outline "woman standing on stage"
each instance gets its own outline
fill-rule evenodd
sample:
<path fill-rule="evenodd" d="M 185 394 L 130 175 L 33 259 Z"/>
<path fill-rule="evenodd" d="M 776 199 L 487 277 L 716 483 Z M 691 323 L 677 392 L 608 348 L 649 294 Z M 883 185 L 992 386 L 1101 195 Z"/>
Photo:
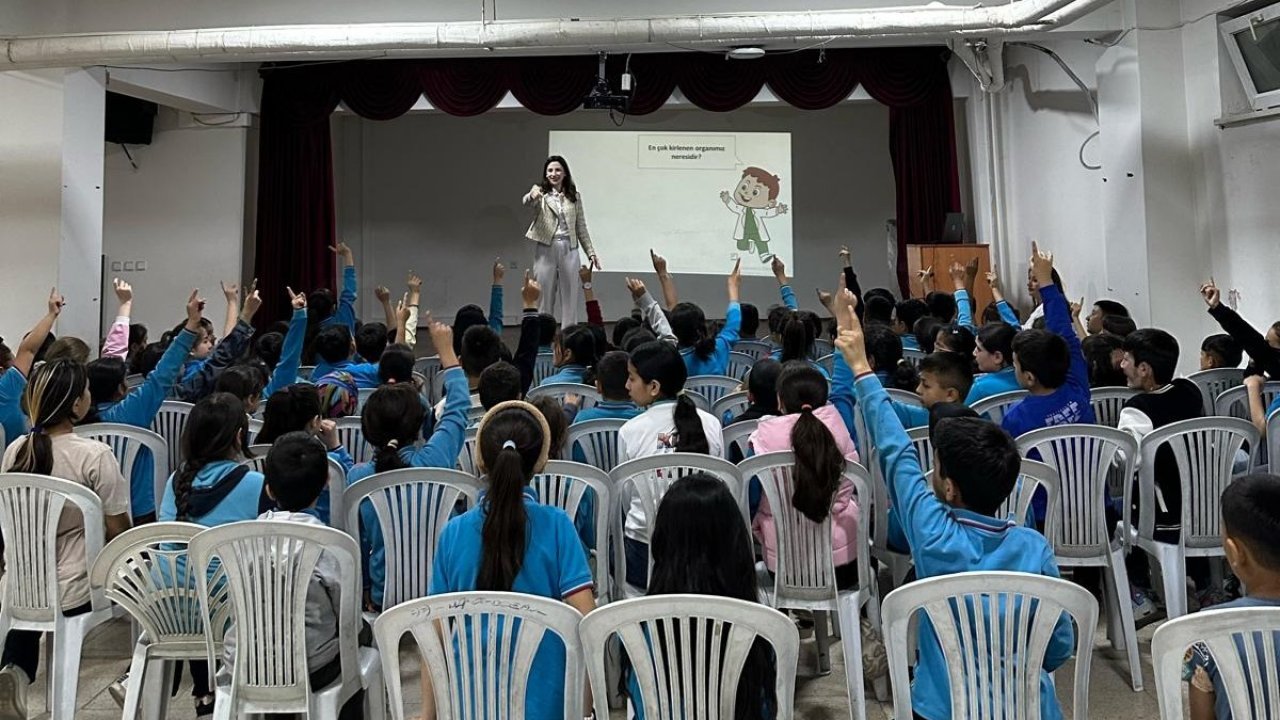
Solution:
<path fill-rule="evenodd" d="M 580 244 L 595 270 L 601 268 L 587 229 L 582 203 L 567 163 L 562 156 L 550 156 L 544 163 L 543 179 L 523 197 L 523 204 L 535 208 L 535 215 L 525 237 L 535 242 L 533 273 L 542 290 L 539 306 L 539 312 L 553 314 L 564 328 L 577 323 L 579 300 L 578 273 L 580 268 L 579 251 Z"/>

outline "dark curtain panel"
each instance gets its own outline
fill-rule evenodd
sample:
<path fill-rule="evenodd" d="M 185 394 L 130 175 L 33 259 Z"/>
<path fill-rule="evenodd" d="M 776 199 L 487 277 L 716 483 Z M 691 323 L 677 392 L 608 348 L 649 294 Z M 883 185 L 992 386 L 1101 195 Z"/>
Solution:
<path fill-rule="evenodd" d="M 423 96 L 436 108 L 456 116 L 474 116 L 491 110 L 508 91 L 528 110 L 545 115 L 565 114 L 577 108 L 594 83 L 598 63 L 594 56 L 551 57 L 365 61 L 291 67 L 287 65 L 265 66 L 261 125 L 256 272 L 265 291 L 262 323 L 288 317 L 288 301 L 280 290 L 287 284 L 299 290 L 330 286 L 334 281 L 334 259 L 327 247 L 335 241 L 332 160 L 328 116 L 339 102 L 364 118 L 387 121 L 405 113 Z M 946 213 L 960 210 L 952 98 L 947 69 L 948 51 L 935 47 L 907 48 L 815 50 L 770 55 L 755 61 L 731 61 L 717 53 L 641 54 L 609 57 L 608 68 L 612 81 L 627 66 L 636 79 L 628 112 L 639 116 L 658 110 L 677 87 L 692 102 L 706 111 L 727 112 L 749 103 L 766 83 L 779 98 L 800 109 L 821 110 L 843 101 L 860 83 L 874 99 L 890 107 L 890 151 L 895 177 L 899 251 L 898 279 L 904 295 L 907 287 L 905 245 L 939 241 Z"/>

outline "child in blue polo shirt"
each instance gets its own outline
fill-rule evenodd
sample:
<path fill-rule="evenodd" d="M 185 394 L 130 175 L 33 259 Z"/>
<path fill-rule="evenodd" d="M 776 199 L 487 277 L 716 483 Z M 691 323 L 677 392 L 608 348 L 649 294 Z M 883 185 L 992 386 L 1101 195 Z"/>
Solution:
<path fill-rule="evenodd" d="M 430 595 L 474 590 L 523 593 L 562 600 L 584 615 L 594 610 L 593 582 L 584 551 L 571 521 L 560 508 L 540 504 L 528 482 L 547 465 L 552 436 L 544 416 L 533 406 L 518 400 L 499 404 L 485 415 L 478 432 L 477 462 L 486 474 L 487 488 L 476 507 L 449 521 L 441 534 L 437 547 L 430 586 Z M 547 680 L 563 677 L 564 647 L 557 639 L 545 637 L 533 660 L 523 716 L 532 720 L 564 718 L 564 684 Z M 427 672 L 422 674 L 424 704 L 433 697 Z"/>
<path fill-rule="evenodd" d="M 21 398 L 27 386 L 27 379 L 39 348 L 43 345 L 62 308 L 63 299 L 54 288 L 49 297 L 48 311 L 23 338 L 11 360 L 0 371 L 0 421 L 7 443 L 11 443 L 27 433 L 28 428 L 27 419 L 21 407 Z M 8 354 L 6 347 L 4 354 Z"/>
<path fill-rule="evenodd" d="M 582 384 L 589 366 L 596 356 L 595 337 L 586 324 L 579 324 L 563 328 L 555 334 L 553 345 L 554 362 L 557 372 L 544 379 L 539 385 L 546 385 L 558 383 L 567 383 Z"/>
<path fill-rule="evenodd" d="M 983 374 L 976 377 L 964 402 L 971 405 L 988 397 L 1021 389 L 1013 363 L 1012 343 L 1019 330 L 1019 326 L 1002 323 L 988 323 L 978 330 L 973 355 L 979 371 Z"/>
<path fill-rule="evenodd" d="M 861 326 L 848 303 L 852 296 L 843 292 L 838 314 L 841 332 L 836 346 L 857 377 L 855 388 L 870 438 L 876 449 L 894 509 L 899 515 L 919 578 L 976 570 L 1018 571 L 1059 577 L 1053 551 L 1046 538 L 1034 530 L 992 517 L 1012 490 L 1018 478 L 1021 460 L 1014 439 L 990 422 L 975 418 L 948 418 L 937 422 L 934 438 L 935 455 L 933 488 L 926 480 L 919 459 L 889 399 L 867 361 Z M 950 719 L 949 673 L 932 624 L 926 619 L 921 621 L 912 696 L 913 712 L 927 720 Z M 1049 674 L 1070 657 L 1074 643 L 1074 631 L 1069 616 L 1060 616 L 1046 651 L 1040 682 L 1041 719 L 1056 720 L 1062 716 Z"/>
<path fill-rule="evenodd" d="M 616 350 L 606 353 L 595 366 L 595 386 L 603 399 L 594 406 L 580 411 L 575 415 L 574 425 L 592 420 L 609 419 L 629 420 L 643 412 L 631 399 L 626 386 L 628 375 L 629 354 L 625 352 Z M 583 462 L 575 452 L 575 461 Z"/>
<path fill-rule="evenodd" d="M 725 375 L 728 369 L 729 353 L 734 343 L 738 341 L 741 318 L 739 295 L 741 279 L 739 259 L 727 279 L 729 301 L 724 328 L 714 338 L 708 335 L 706 318 L 702 309 L 693 303 L 681 302 L 670 309 L 670 326 L 687 368 L 688 376 L 709 375 Z"/>

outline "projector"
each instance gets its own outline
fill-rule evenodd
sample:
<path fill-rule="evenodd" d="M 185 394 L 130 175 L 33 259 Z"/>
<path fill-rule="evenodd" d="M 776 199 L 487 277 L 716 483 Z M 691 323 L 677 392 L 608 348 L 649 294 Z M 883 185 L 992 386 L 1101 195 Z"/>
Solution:
<path fill-rule="evenodd" d="M 602 93 L 595 90 L 584 99 L 582 108 L 590 110 L 607 110 L 622 111 L 627 108 L 629 101 L 629 96 L 620 94 L 614 94 L 607 91 Z"/>

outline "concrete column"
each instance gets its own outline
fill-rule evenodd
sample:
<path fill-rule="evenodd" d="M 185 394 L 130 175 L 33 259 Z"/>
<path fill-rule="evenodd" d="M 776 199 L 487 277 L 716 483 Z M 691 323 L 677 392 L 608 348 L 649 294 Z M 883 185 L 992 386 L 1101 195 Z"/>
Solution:
<path fill-rule="evenodd" d="M 68 70 L 65 76 L 63 88 L 63 119 L 61 237 L 59 245 L 58 286 L 68 302 L 56 328 L 57 335 L 74 335 L 96 348 L 103 330 L 100 326 L 102 277 L 104 136 L 105 102 L 105 70 L 97 68 Z"/>

